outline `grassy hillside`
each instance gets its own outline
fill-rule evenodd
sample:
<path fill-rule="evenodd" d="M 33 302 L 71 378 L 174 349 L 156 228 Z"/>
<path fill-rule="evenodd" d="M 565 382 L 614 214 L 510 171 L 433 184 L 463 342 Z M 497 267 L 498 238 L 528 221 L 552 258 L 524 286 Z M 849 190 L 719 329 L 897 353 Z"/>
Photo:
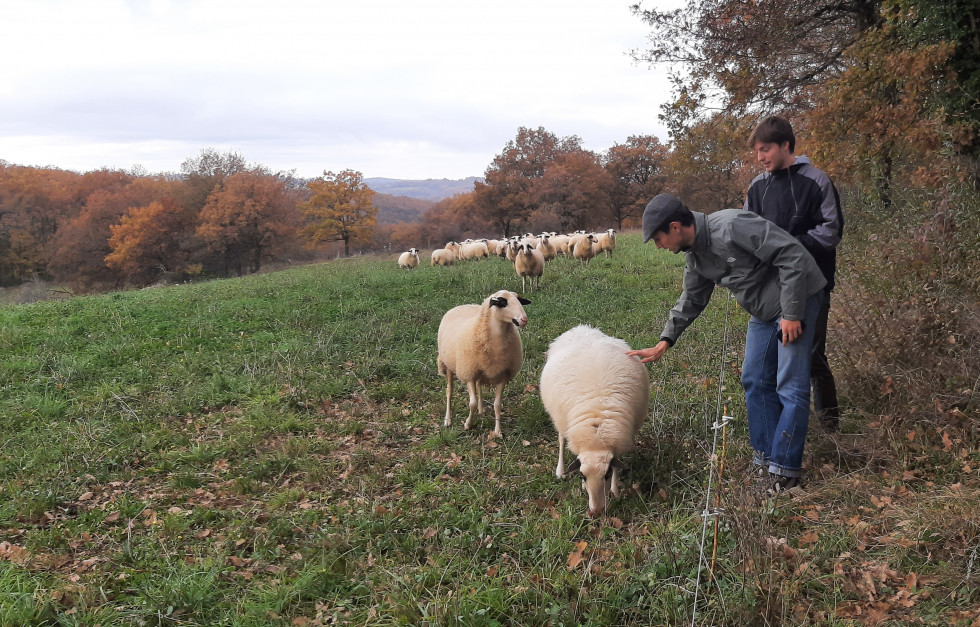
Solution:
<path fill-rule="evenodd" d="M 0 308 L 0 391 L 3 420 L 0 451 L 0 591 L 0 624 L 383 625 L 620 625 L 691 624 L 720 368 L 725 361 L 725 387 L 720 397 L 736 420 L 728 434 L 714 582 L 703 568 L 697 624 L 855 624 L 873 618 L 968 624 L 975 604 L 976 482 L 948 474 L 927 477 L 902 455 L 901 436 L 890 442 L 853 411 L 845 417 L 845 436 L 810 435 L 807 490 L 793 499 L 765 502 L 746 472 L 748 449 L 738 368 L 745 315 L 731 309 L 726 353 L 722 355 L 728 294 L 719 290 L 709 310 L 651 372 L 652 414 L 627 462 L 625 488 L 604 519 L 590 520 L 579 481 L 555 479 L 556 437 L 536 390 L 545 350 L 552 339 L 574 325 L 589 322 L 639 348 L 654 344 L 679 290 L 681 259 L 640 244 L 638 234 L 624 234 L 615 256 L 585 265 L 563 258 L 550 263 L 528 310 L 523 371 L 505 389 L 503 438 L 492 438 L 492 406 L 470 431 L 461 431 L 466 391 L 454 396 L 455 427 L 442 428 L 445 383 L 435 368 L 436 331 L 443 312 L 460 303 L 479 302 L 494 290 L 521 286 L 510 264 L 500 259 L 400 272 L 393 256 L 344 260 L 262 276 Z M 947 449 L 935 462 L 980 465 L 980 460 Z M 713 551 L 710 524 L 705 549 Z"/>

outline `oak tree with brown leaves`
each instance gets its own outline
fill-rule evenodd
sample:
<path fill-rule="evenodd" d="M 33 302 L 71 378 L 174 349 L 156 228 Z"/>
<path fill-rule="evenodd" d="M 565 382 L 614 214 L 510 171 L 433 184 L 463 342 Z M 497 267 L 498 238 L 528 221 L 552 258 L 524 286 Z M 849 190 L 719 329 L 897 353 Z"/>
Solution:
<path fill-rule="evenodd" d="M 307 216 L 308 223 L 300 232 L 311 248 L 323 242 L 344 241 L 345 256 L 350 256 L 350 244 L 357 241 L 370 241 L 377 221 L 377 210 L 372 201 L 375 192 L 365 185 L 361 173 L 349 169 L 336 173 L 326 170 L 322 176 L 307 183 L 310 199 L 300 204 L 299 209 Z"/>

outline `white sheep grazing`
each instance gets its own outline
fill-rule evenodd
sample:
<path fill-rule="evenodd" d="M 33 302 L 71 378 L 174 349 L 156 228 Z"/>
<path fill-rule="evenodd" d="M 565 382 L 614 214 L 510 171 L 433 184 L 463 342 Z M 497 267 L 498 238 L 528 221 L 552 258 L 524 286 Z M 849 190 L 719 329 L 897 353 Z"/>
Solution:
<path fill-rule="evenodd" d="M 618 495 L 617 471 L 623 467 L 618 457 L 634 447 L 634 438 L 646 418 L 649 401 L 649 379 L 646 369 L 639 359 L 625 354 L 630 348 L 623 340 L 611 337 L 588 325 L 579 325 L 562 334 L 550 344 L 540 380 L 540 392 L 543 403 L 558 433 L 559 454 L 556 475 L 561 479 L 566 471 L 580 470 L 584 476 L 586 490 L 589 496 L 589 515 L 600 515 L 605 511 L 608 491 Z M 568 468 L 564 469 L 564 450 L 566 441 L 571 452 L 579 456 Z"/>
<path fill-rule="evenodd" d="M 525 280 L 530 277 L 532 287 L 540 285 L 540 278 L 543 273 L 545 262 L 542 252 L 526 243 L 519 245 L 514 261 L 516 274 L 522 278 L 522 291 L 527 291 Z"/>
<path fill-rule="evenodd" d="M 411 269 L 418 266 L 419 260 L 418 250 L 416 248 L 412 248 L 407 251 L 402 253 L 401 254 L 398 259 L 398 264 L 399 268 L 404 268 Z"/>
<path fill-rule="evenodd" d="M 459 257 L 462 260 L 487 258 L 489 255 L 489 250 L 486 242 L 480 241 L 470 241 L 461 246 Z"/>
<path fill-rule="evenodd" d="M 554 247 L 557 253 L 565 256 L 569 256 L 569 248 L 570 236 L 566 234 L 559 234 L 551 237 L 550 242 Z"/>
<path fill-rule="evenodd" d="M 453 251 L 445 248 L 433 250 L 431 257 L 431 266 L 448 266 L 454 264 L 455 256 Z"/>
<path fill-rule="evenodd" d="M 518 329 L 525 327 L 529 320 L 522 306 L 531 302 L 508 290 L 501 290 L 486 298 L 481 305 L 471 304 L 457 306 L 447 312 L 443 317 L 438 330 L 438 372 L 447 378 L 445 427 L 451 426 L 451 399 L 454 375 L 466 384 L 469 396 L 469 414 L 464 424 L 464 429 L 469 429 L 475 408 L 479 415 L 483 414 L 480 385 L 496 386 L 494 405 L 496 435 L 501 436 L 501 397 L 503 388 L 518 372 L 522 364 L 522 346 Z"/>
<path fill-rule="evenodd" d="M 595 237 L 592 233 L 588 233 L 577 238 L 573 238 L 574 246 L 572 249 L 572 256 L 587 263 L 595 256 L 596 252 L 594 247 Z"/>
<path fill-rule="evenodd" d="M 615 229 L 611 228 L 599 235 L 597 240 L 598 248 L 597 254 L 604 252 L 607 257 L 611 257 L 613 252 L 616 247 L 616 233 Z"/>

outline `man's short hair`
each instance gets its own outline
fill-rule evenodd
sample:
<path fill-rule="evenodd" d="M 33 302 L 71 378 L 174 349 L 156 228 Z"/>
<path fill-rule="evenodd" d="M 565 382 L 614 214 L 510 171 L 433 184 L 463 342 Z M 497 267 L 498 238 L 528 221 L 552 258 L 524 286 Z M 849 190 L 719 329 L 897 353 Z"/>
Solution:
<path fill-rule="evenodd" d="M 688 226 L 694 223 L 693 213 L 677 197 L 670 194 L 659 194 L 648 203 L 642 217 L 642 224 L 644 236 L 644 244 L 658 232 L 666 232 L 671 222 L 678 222 L 683 226 Z"/>
<path fill-rule="evenodd" d="M 754 148 L 757 143 L 775 143 L 779 145 L 785 142 L 789 142 L 789 153 L 795 153 L 795 137 L 792 126 L 786 118 L 776 115 L 772 115 L 763 119 L 753 131 L 748 140 L 747 143 L 750 148 Z"/>

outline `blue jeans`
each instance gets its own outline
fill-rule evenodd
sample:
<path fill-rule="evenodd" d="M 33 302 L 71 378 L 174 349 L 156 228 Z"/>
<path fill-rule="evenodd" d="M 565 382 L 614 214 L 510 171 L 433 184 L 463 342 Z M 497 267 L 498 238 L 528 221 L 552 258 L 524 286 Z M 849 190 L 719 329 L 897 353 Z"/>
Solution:
<path fill-rule="evenodd" d="M 754 464 L 767 465 L 769 472 L 790 477 L 800 477 L 810 411 L 810 375 L 811 353 L 816 323 L 822 300 L 821 293 L 807 298 L 802 335 L 794 342 L 785 346 L 776 338 L 781 318 L 768 322 L 752 317 L 749 322 L 745 345 L 745 357 L 742 370 L 742 383 L 746 397 L 747 419 L 751 444 L 755 452 Z"/>

